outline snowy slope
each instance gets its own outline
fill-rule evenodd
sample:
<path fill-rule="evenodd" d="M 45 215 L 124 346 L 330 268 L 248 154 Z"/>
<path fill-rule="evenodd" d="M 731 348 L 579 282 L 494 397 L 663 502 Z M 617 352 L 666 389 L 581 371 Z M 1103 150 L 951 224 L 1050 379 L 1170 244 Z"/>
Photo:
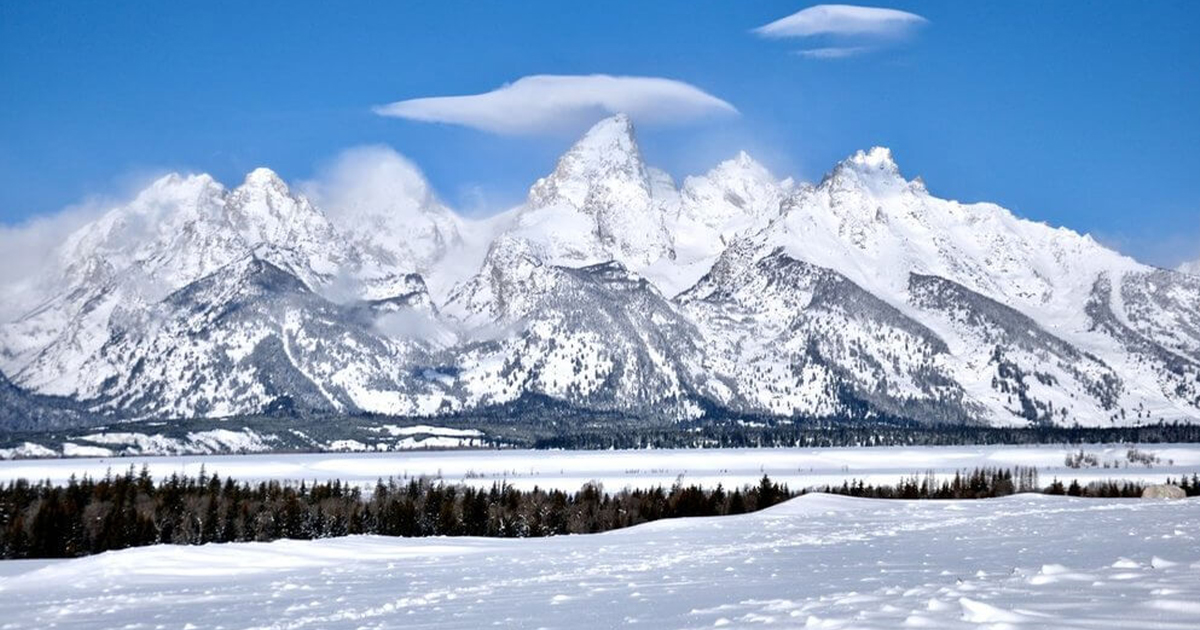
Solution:
<path fill-rule="evenodd" d="M 506 230 L 493 242 L 487 257 L 503 265 L 522 252 L 547 264 L 576 267 L 613 261 L 652 280 L 664 295 L 671 298 L 696 283 L 732 239 L 763 226 L 777 215 L 784 195 L 791 187 L 791 181 L 779 181 L 744 152 L 719 165 L 703 176 L 688 177 L 679 190 L 668 174 L 645 165 L 630 119 L 620 114 L 594 125 L 559 161 L 554 171 L 531 186 L 527 202 L 516 210 Z M 480 277 L 496 266 L 485 261 Z"/>
<path fill-rule="evenodd" d="M 8 628 L 171 627 L 339 628 L 428 627 L 448 628 L 783 627 L 886 629 L 900 628 L 1192 628 L 1200 624 L 1200 557 L 1192 534 L 1200 525 L 1196 500 L 1168 501 L 1085 499 L 1023 495 L 991 500 L 914 502 L 808 495 L 752 515 L 661 521 L 604 534 L 527 539 L 349 537 L 308 542 L 292 541 L 130 549 L 76 560 L 0 562 L 0 612 Z"/>
<path fill-rule="evenodd" d="M 673 238 L 675 257 L 643 272 L 653 278 L 667 295 L 675 296 L 692 287 L 713 265 L 722 252 L 737 238 L 761 229 L 778 215 L 783 201 L 793 185 L 791 180 L 779 181 L 764 167 L 743 151 L 732 159 L 724 161 L 702 176 L 687 176 L 678 194 L 678 202 L 667 196 L 667 205 L 675 207 L 674 216 L 668 218 L 669 230 Z"/>
<path fill-rule="evenodd" d="M 257 169 L 232 191 L 206 176 L 168 176 L 68 238 L 43 276 L 6 291 L 26 314 L 0 325 L 0 371 L 29 393 L 67 397 L 87 409 L 125 418 L 305 411 L 437 415 L 539 398 L 581 411 L 619 412 L 651 421 L 728 413 L 851 420 L 893 418 L 935 423 L 1110 425 L 1200 419 L 1200 276 L 1145 266 L 1071 230 L 1025 220 L 996 205 L 938 199 L 920 179 L 906 179 L 887 148 L 860 151 L 839 163 L 816 185 L 780 180 L 744 152 L 681 184 L 646 164 L 629 117 L 618 115 L 596 123 L 531 187 L 525 203 L 487 220 L 464 220 L 440 202 L 416 167 L 388 149 L 365 149 L 326 182 L 298 195 L 271 170 Z"/>
<path fill-rule="evenodd" d="M 89 392 L 105 398 L 101 408 L 131 410 L 142 416 L 179 417 L 227 416 L 250 411 L 388 411 L 411 414 L 435 410 L 440 404 L 439 383 L 411 373 L 405 366 L 424 361 L 429 349 L 426 343 L 385 337 L 377 332 L 381 306 L 391 311 L 397 305 L 393 302 L 340 305 L 321 298 L 294 276 L 265 260 L 250 256 L 188 286 L 162 300 L 110 341 L 83 371 L 103 375 L 103 381 L 89 383 Z M 419 283 L 408 296 L 414 304 L 397 306 L 408 313 L 428 303 Z M 105 366 L 133 366 L 129 371 L 104 372 Z"/>
<path fill-rule="evenodd" d="M 36 394 L 25 391 L 13 385 L 4 374 L 0 372 L 0 431 L 31 431 L 72 427 L 97 420 L 79 404 L 73 400 Z M 37 447 L 28 452 L 41 456 L 53 456 L 54 452 Z"/>
<path fill-rule="evenodd" d="M 965 394 L 967 404 L 983 411 L 975 416 L 989 423 L 1051 422 L 1092 425 L 1124 422 L 1136 417 L 1195 417 L 1200 408 L 1195 386 L 1200 345 L 1195 336 L 1195 307 L 1200 290 L 1187 276 L 1146 267 L 1074 232 L 1020 219 L 992 204 L 962 204 L 933 197 L 920 180 L 905 181 L 887 149 L 875 148 L 844 160 L 816 186 L 801 186 L 784 201 L 781 215 L 767 227 L 726 250 L 716 269 L 734 265 L 751 274 L 766 260 L 783 256 L 831 271 L 932 330 L 944 346 L 932 359 L 940 375 Z M 759 324 L 777 312 L 766 300 L 743 305 Z M 865 386 L 889 389 L 896 383 L 876 371 Z M 802 343 L 810 328 L 801 326 L 787 329 L 793 345 Z M 914 360 L 927 350 L 914 350 L 900 356 Z M 1115 281 L 1122 287 L 1118 295 L 1104 288 Z M 854 321 L 835 325 L 841 330 L 854 330 Z M 874 323 L 865 329 L 873 335 L 882 329 Z M 796 365 L 793 359 L 777 357 L 778 362 Z"/>
<path fill-rule="evenodd" d="M 712 370 L 735 384 L 717 398 L 725 405 L 745 411 L 765 411 L 778 415 L 834 416 L 855 414 L 858 407 L 900 416 L 916 414 L 939 421 L 970 422 L 975 413 L 959 388 L 947 375 L 939 358 L 948 352 L 944 342 L 932 331 L 835 272 L 795 259 L 780 251 L 754 261 L 741 243 L 728 249 L 708 275 L 680 298 L 686 312 L 698 322 L 710 344 L 708 355 Z"/>
<path fill-rule="evenodd" d="M 386 259 L 341 232 L 305 198 L 294 194 L 272 171 L 257 168 L 238 189 L 228 191 L 206 176 L 163 177 L 131 202 L 72 235 L 59 252 L 60 267 L 50 270 L 43 286 L 48 298 L 30 313 L 3 328 L 6 366 L 20 386 L 88 401 L 95 410 L 123 415 L 178 417 L 262 412 L 275 409 L 420 413 L 439 408 L 440 402 L 426 398 L 429 389 L 403 369 L 417 347 L 410 335 L 424 336 L 435 311 L 421 276 L 411 272 L 412 260 L 396 256 Z"/>
<path fill-rule="evenodd" d="M 49 393 L 77 395 L 84 389 L 80 381 L 97 375 L 84 372 L 83 362 L 96 355 L 123 318 L 134 317 L 175 291 L 251 254 L 266 259 L 315 288 L 323 286 L 348 269 L 358 269 L 361 255 L 340 238 L 326 218 L 302 197 L 292 196 L 284 183 L 268 169 L 256 169 L 239 188 L 228 192 L 207 176 L 164 176 L 126 206 L 117 208 L 72 235 L 58 252 L 59 265 L 50 271 L 44 285 L 45 301 L 19 320 L 5 326 L 0 335 L 8 350 L 4 367 L 19 384 Z M 403 279 L 385 275 L 365 278 L 371 282 L 366 292 L 392 296 Z"/>

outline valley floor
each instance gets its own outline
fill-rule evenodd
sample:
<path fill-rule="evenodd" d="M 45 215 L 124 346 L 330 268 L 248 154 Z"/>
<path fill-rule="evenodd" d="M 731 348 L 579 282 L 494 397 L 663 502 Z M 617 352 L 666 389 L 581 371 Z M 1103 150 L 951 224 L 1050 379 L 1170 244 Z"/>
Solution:
<path fill-rule="evenodd" d="M 662 521 L 605 534 L 517 540 L 462 538 L 400 539 L 376 537 L 132 549 L 74 560 L 0 562 L 0 628 L 353 628 L 614 627 L 679 628 L 759 626 L 835 628 L 1200 628 L 1200 502 L 1071 498 L 1027 495 L 976 501 L 910 501 L 857 499 L 816 494 L 750 515 Z"/>
<path fill-rule="evenodd" d="M 72 475 L 98 477 L 148 466 L 152 475 L 161 479 L 175 473 L 197 477 L 201 470 L 240 481 L 323 481 L 336 479 L 372 488 L 378 479 L 424 477 L 485 487 L 501 481 L 525 491 L 537 487 L 575 492 L 588 482 L 600 482 L 608 492 L 630 488 L 668 487 L 677 481 L 714 488 L 719 482 L 727 488 L 756 484 L 764 474 L 796 490 L 858 480 L 873 484 L 895 484 L 905 478 L 930 472 L 944 476 L 979 467 L 1011 468 L 1021 466 L 1037 468 L 1042 486 L 1057 478 L 1065 483 L 1116 480 L 1155 483 L 1200 474 L 1200 444 L 1092 445 L 1063 445 L 829 448 L 689 449 L 602 451 L 508 450 L 457 450 L 380 453 L 274 454 L 52 459 L 0 461 L 0 483 L 20 478 L 65 483 Z M 1082 451 L 1094 457 L 1094 465 L 1072 468 L 1065 466 L 1066 457 Z M 1131 448 L 1142 456 L 1156 459 L 1149 465 L 1128 459 Z"/>

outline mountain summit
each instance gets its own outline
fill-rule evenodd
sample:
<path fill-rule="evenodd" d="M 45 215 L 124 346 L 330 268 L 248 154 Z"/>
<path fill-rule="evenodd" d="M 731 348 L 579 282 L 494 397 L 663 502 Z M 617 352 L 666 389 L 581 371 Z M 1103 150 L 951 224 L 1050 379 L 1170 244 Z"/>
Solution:
<path fill-rule="evenodd" d="M 553 173 L 538 180 L 531 189 L 527 206 L 521 216 L 521 225 L 545 227 L 555 232 L 538 234 L 529 229 L 528 235 L 553 250 L 558 249 L 568 257 L 582 255 L 578 262 L 600 262 L 611 258 L 633 267 L 643 267 L 670 253 L 671 245 L 661 206 L 653 198 L 651 179 L 635 137 L 633 124 L 626 115 L 618 115 L 598 122 L 560 158 Z M 583 233 L 573 234 L 555 229 L 575 222 Z"/>
<path fill-rule="evenodd" d="M 560 158 L 553 173 L 535 183 L 530 192 L 530 207 L 540 207 L 556 203 L 566 203 L 581 209 L 588 208 L 588 198 L 597 187 L 629 188 L 650 196 L 649 176 L 636 140 L 632 122 L 626 115 L 617 115 L 598 122 Z"/>
<path fill-rule="evenodd" d="M 0 325 L 0 370 L 5 399 L 24 416 L 2 426 L 26 428 L 118 419 L 313 413 L 415 416 L 468 413 L 520 414 L 527 407 L 655 421 L 750 416 L 783 420 L 899 420 L 926 423 L 1111 426 L 1161 421 L 1200 421 L 1200 275 L 1144 266 L 1075 232 L 1023 219 L 992 203 L 965 204 L 932 196 L 919 178 L 908 180 L 886 147 L 855 152 L 814 185 L 781 180 L 744 152 L 676 185 L 670 175 L 646 165 L 630 118 L 619 115 L 600 121 L 571 147 L 517 209 L 483 222 L 462 218 L 441 204 L 415 166 L 385 148 L 366 149 L 333 183 L 294 190 L 269 169 L 255 169 L 232 191 L 205 175 L 169 175 L 72 235 L 55 251 L 56 264 L 10 299 L 27 306 L 24 315 Z"/>

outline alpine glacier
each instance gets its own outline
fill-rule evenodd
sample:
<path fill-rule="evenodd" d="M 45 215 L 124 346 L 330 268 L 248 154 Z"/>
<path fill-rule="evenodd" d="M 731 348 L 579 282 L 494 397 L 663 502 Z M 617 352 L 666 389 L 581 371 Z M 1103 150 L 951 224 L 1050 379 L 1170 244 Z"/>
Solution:
<path fill-rule="evenodd" d="M 630 119 L 620 114 L 597 123 L 531 188 L 524 204 L 486 220 L 465 219 L 442 204 L 414 166 L 384 149 L 359 155 L 372 177 L 371 195 L 341 195 L 348 187 L 308 186 L 299 194 L 267 168 L 255 170 L 231 190 L 206 175 L 169 175 L 68 237 L 40 277 L 3 289 L 6 300 L 24 306 L 24 314 L 0 326 L 0 404 L 5 429 L 87 423 L 89 419 L 223 417 L 241 414 L 311 413 L 436 416 L 547 400 L 569 413 L 619 413 L 651 422 L 735 415 L 803 419 L 901 419 L 927 423 L 1109 425 L 1200 420 L 1200 276 L 1140 264 L 1078 233 L 1019 218 L 998 205 L 938 199 L 919 178 L 906 180 L 888 149 L 878 147 L 849 156 L 814 185 L 778 179 L 744 152 L 681 184 L 644 162 Z"/>

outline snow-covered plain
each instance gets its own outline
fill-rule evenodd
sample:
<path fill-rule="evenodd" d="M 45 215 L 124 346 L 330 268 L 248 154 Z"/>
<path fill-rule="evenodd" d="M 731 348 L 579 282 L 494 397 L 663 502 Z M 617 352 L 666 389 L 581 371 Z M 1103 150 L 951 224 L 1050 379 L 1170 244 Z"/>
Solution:
<path fill-rule="evenodd" d="M 862 479 L 870 483 L 893 483 L 915 474 L 949 474 L 978 467 L 1037 467 L 1043 485 L 1056 477 L 1064 482 L 1121 479 L 1154 483 L 1200 473 L 1200 444 L 1155 444 L 1136 447 L 1142 452 L 1159 458 L 1151 467 L 1128 461 L 1129 445 L 1084 445 L 909 447 L 637 450 L 613 451 L 472 450 L 384 453 L 264 454 L 152 457 L 86 458 L 0 461 L 0 482 L 21 478 L 65 482 L 73 475 L 98 477 L 145 465 L 159 479 L 175 473 L 197 476 L 201 470 L 243 481 L 280 480 L 290 481 L 335 479 L 372 486 L 378 479 L 424 477 L 485 487 L 502 480 L 520 489 L 551 488 L 574 491 L 589 482 L 600 482 L 609 492 L 628 487 L 669 486 L 677 481 L 713 487 L 720 483 L 730 487 L 756 483 L 765 474 L 796 489 L 839 483 L 847 479 Z M 1095 455 L 1099 466 L 1075 469 L 1064 466 L 1067 455 L 1081 450 Z"/>
<path fill-rule="evenodd" d="M 131 549 L 68 561 L 0 562 L 0 626 L 6 628 L 482 628 L 486 627 L 607 628 L 622 626 L 654 628 L 746 627 L 757 626 L 872 629 L 915 628 L 1055 628 L 1190 629 L 1200 627 L 1200 501 L 1110 500 L 1024 495 L 977 501 L 891 501 L 808 495 L 753 515 L 661 521 L 605 534 L 517 540 L 466 538 L 399 539 L 375 537 Z"/>

